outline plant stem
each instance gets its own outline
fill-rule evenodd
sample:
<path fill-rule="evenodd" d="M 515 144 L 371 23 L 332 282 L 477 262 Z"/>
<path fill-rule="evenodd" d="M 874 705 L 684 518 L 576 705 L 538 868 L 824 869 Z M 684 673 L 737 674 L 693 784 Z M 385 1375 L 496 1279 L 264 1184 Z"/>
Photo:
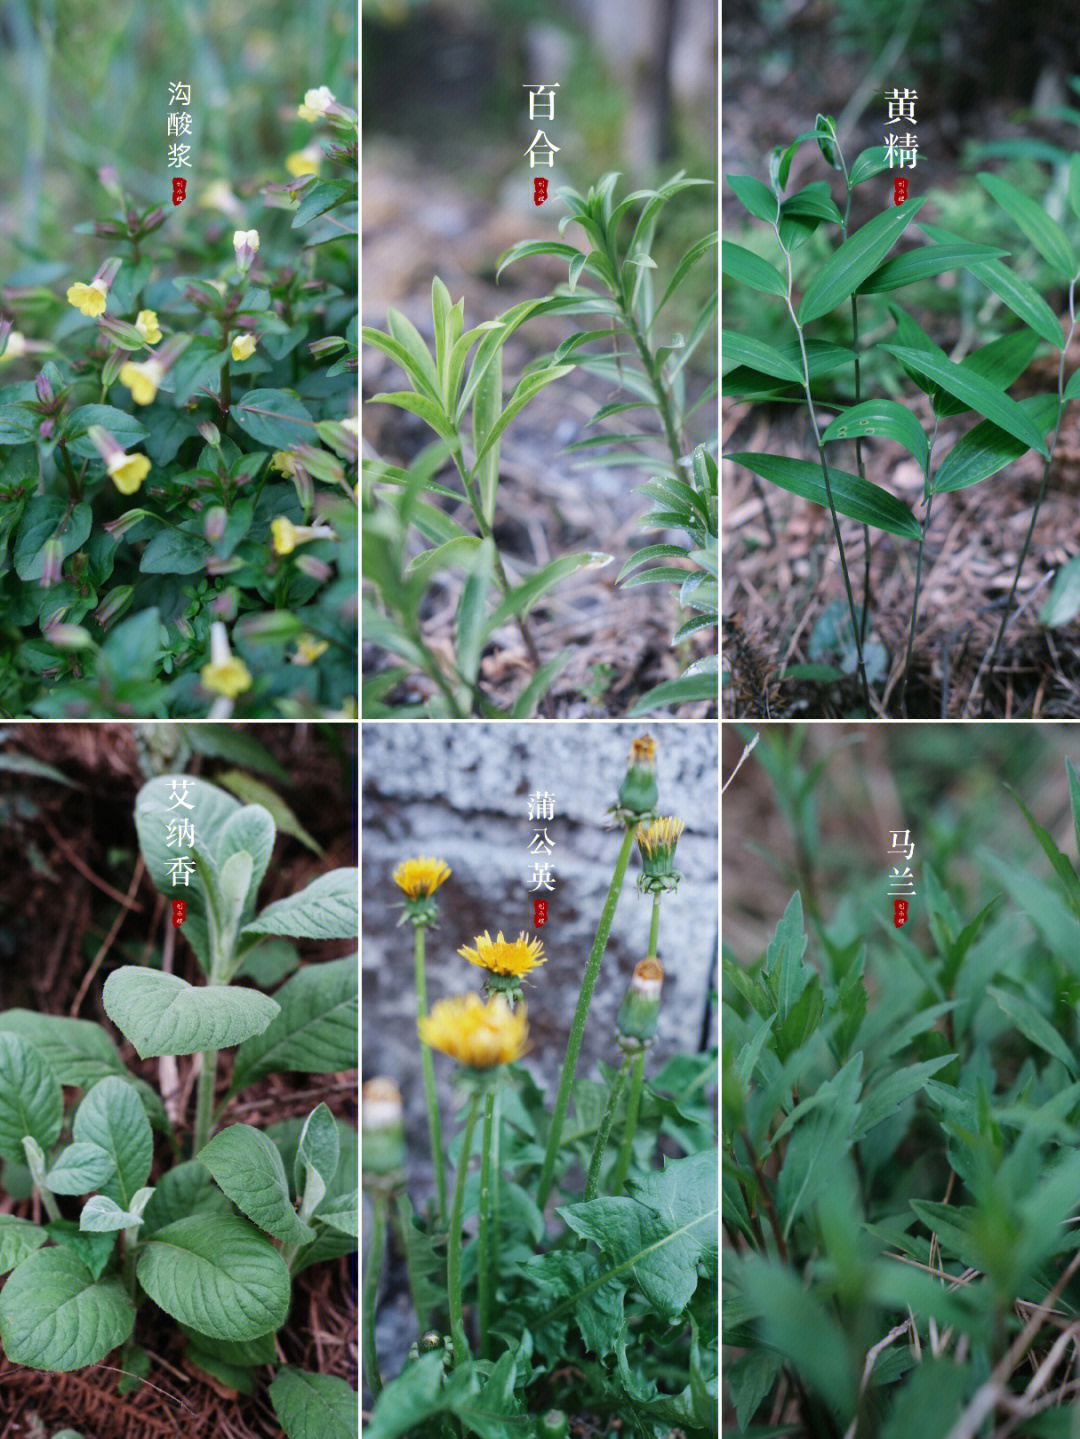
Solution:
<path fill-rule="evenodd" d="M 674 416 L 671 411 L 670 398 L 664 386 L 652 352 L 647 343 L 628 304 L 619 296 L 620 307 L 656 397 L 656 406 L 664 428 L 665 438 L 674 464 L 676 477 L 682 477 L 682 450 Z"/>
<path fill-rule="evenodd" d="M 929 447 L 924 478 L 926 493 L 926 513 L 921 527 L 917 557 L 916 576 L 908 641 L 903 674 L 898 702 L 898 709 L 903 715 L 917 620 L 921 581 L 921 573 L 925 543 L 931 517 L 933 494 L 930 488 L 930 458 L 937 432 L 938 419 L 935 415 L 935 424 Z"/>
<path fill-rule="evenodd" d="M 871 564 L 870 559 L 870 526 L 864 522 L 863 526 L 864 544 L 864 569 L 863 600 L 860 617 L 860 643 L 865 646 L 867 621 L 870 599 Z M 854 291 L 850 297 L 852 319 L 855 386 L 855 404 L 861 403 L 861 374 L 859 352 L 859 333 L 856 295 Z M 836 149 L 845 185 L 845 208 L 841 227 L 842 243 L 848 240 L 852 190 L 846 165 L 838 139 Z M 857 469 L 860 478 L 865 479 L 861 437 L 857 436 L 855 442 Z"/>
<path fill-rule="evenodd" d="M 612 1180 L 611 1194 L 617 1196 L 622 1193 L 632 1155 L 632 1148 L 642 1093 L 645 1052 L 644 1046 L 636 1056 L 633 1067 L 624 1128 L 618 1158 Z"/>
<path fill-rule="evenodd" d="M 388 1198 L 384 1193 L 375 1194 L 373 1202 L 373 1217 L 370 1235 L 368 1256 L 363 1285 L 363 1321 L 364 1379 L 373 1397 L 377 1398 L 382 1388 L 376 1345 L 376 1305 L 385 1241 Z"/>
<path fill-rule="evenodd" d="M 595 1139 L 587 1176 L 583 1202 L 588 1202 L 595 1199 L 599 1183 L 600 1172 L 612 1126 L 617 1105 L 630 1067 L 629 1056 L 624 1054 L 622 1062 L 609 1089 L 607 1101 Z"/>
<path fill-rule="evenodd" d="M 497 1089 L 493 1088 L 486 1096 L 481 1161 L 478 1267 L 479 1313 L 481 1358 L 490 1359 L 491 1328 L 499 1228 L 497 1188 L 499 1176 L 499 1110 Z"/>
<path fill-rule="evenodd" d="M 787 266 L 787 285 L 786 304 L 798 337 L 803 369 L 803 385 L 810 420 L 820 461 L 829 511 L 831 516 L 853 631 L 860 682 L 867 710 L 871 712 L 869 687 L 866 675 L 860 631 L 843 543 L 826 460 L 811 393 L 807 354 L 803 332 L 792 303 L 791 295 L 793 282 L 791 255 L 781 241 L 778 222 L 773 225 L 778 241 L 784 250 Z"/>
<path fill-rule="evenodd" d="M 553 1182 L 554 1169 L 578 1057 L 580 1050 L 592 995 L 634 841 L 635 825 L 629 824 L 626 830 L 581 986 L 562 1068 L 554 1112 L 537 1193 L 537 1206 L 543 1210 Z"/>
<path fill-rule="evenodd" d="M 38 1185 L 37 1190 L 49 1219 L 52 1223 L 60 1221 L 61 1215 L 55 1198 L 51 1192 L 45 1189 L 43 1185 Z"/>
<path fill-rule="evenodd" d="M 445 1228 L 447 1212 L 447 1198 L 444 1160 L 442 1147 L 440 1114 L 435 1085 L 432 1052 L 427 1044 L 421 1046 L 422 1067 L 428 1116 L 430 1140 L 437 1187 L 438 1217 L 441 1225 Z M 427 1015 L 424 926 L 418 925 L 415 930 L 415 981 L 418 1017 L 422 1019 Z"/>
<path fill-rule="evenodd" d="M 1046 492 L 1052 462 L 1061 426 L 1065 402 L 1064 393 L 1064 374 L 1066 358 L 1077 324 L 1075 305 L 1075 289 L 1080 273 L 1070 281 L 1068 301 L 1069 305 L 1070 329 L 1060 356 L 1058 379 L 1058 414 L 1053 435 L 1045 461 L 1040 486 L 1023 546 L 1016 567 L 1004 611 L 988 666 L 988 677 L 992 676 L 1006 628 L 1010 618 L 1017 585 L 1031 542 L 1039 511 Z"/>
<path fill-rule="evenodd" d="M 473 1135 L 478 1114 L 479 1094 L 475 1089 L 470 1097 L 454 1192 L 450 1221 L 447 1269 L 448 1296 L 454 1369 L 465 1362 L 467 1355 L 471 1357 L 464 1328 L 461 1277 L 461 1231 L 465 1184 L 471 1153 Z"/>
<path fill-rule="evenodd" d="M 197 1156 L 210 1138 L 213 1125 L 213 1102 L 218 1056 L 218 1050 L 203 1051 L 203 1062 L 197 1085 L 196 1118 L 193 1157 Z"/>
<path fill-rule="evenodd" d="M 661 895 L 658 891 L 653 897 L 647 958 L 657 958 L 657 953 Z"/>
<path fill-rule="evenodd" d="M 120 1231 L 121 1247 L 123 1256 L 122 1265 L 122 1276 L 125 1287 L 134 1301 L 136 1294 L 136 1268 L 137 1252 L 135 1240 L 138 1230 L 138 1225 L 131 1228 Z"/>

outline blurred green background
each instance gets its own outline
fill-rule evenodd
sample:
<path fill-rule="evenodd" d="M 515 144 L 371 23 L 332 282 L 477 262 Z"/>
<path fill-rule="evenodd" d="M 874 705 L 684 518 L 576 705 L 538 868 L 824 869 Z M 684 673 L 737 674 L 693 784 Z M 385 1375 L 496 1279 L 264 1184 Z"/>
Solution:
<path fill-rule="evenodd" d="M 207 219 L 224 229 L 257 227 L 270 218 L 258 190 L 264 183 L 288 181 L 285 157 L 307 146 L 320 131 L 296 116 L 305 90 L 327 84 L 339 101 L 355 106 L 357 16 L 350 0 L 161 0 L 0 0 L 0 278 L 9 283 L 29 268 L 35 282 L 52 283 L 77 261 L 87 280 L 108 252 L 104 241 L 76 233 L 75 226 L 106 215 L 114 205 L 97 177 L 101 167 L 114 166 L 127 197 L 138 206 L 161 204 L 170 218 L 159 239 L 196 250 Z M 199 207 L 200 198 L 215 181 L 228 182 L 241 204 L 237 216 Z M 190 136 L 167 136 L 168 114 L 186 108 L 193 120 Z M 177 141 L 190 145 L 191 168 L 168 169 L 168 145 Z M 191 84 L 190 105 L 169 105 L 170 82 Z M 187 200 L 174 211 L 171 180 L 187 178 Z M 290 220 L 283 213 L 273 221 L 286 232 Z M 35 266 L 53 261 L 50 277 Z"/>

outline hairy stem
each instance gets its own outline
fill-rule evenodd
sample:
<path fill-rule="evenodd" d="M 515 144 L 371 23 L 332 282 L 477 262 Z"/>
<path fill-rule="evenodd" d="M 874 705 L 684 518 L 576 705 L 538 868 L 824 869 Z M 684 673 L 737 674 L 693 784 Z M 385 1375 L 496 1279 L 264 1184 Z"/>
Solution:
<path fill-rule="evenodd" d="M 381 1193 L 374 1196 L 372 1221 L 368 1255 L 363 1284 L 363 1361 L 364 1379 L 373 1397 L 377 1398 L 382 1388 L 376 1345 L 376 1304 L 385 1243 L 388 1198 Z"/>
<path fill-rule="evenodd" d="M 625 1123 L 618 1157 L 611 1185 L 611 1194 L 617 1196 L 622 1193 L 632 1156 L 632 1149 L 642 1094 L 645 1051 L 644 1046 L 635 1056 L 631 1077 L 631 1085 L 628 1097 Z"/>
<path fill-rule="evenodd" d="M 602 1163 L 607 1146 L 616 1110 L 630 1065 L 629 1056 L 624 1054 L 622 1062 L 609 1089 L 606 1105 L 596 1135 L 587 1175 L 584 1197 L 584 1202 L 589 1202 L 596 1197 Z"/>
<path fill-rule="evenodd" d="M 203 1051 L 201 1069 L 197 1085 L 196 1116 L 193 1157 L 197 1156 L 211 1136 L 213 1124 L 213 1101 L 218 1058 L 218 1050 Z"/>
<path fill-rule="evenodd" d="M 479 1093 L 475 1090 L 471 1095 L 459 1161 L 450 1220 L 447 1269 L 448 1296 L 454 1369 L 459 1367 L 470 1354 L 464 1327 L 461 1273 L 461 1256 L 462 1248 L 461 1231 L 465 1185 L 479 1105 Z"/>
<path fill-rule="evenodd" d="M 486 1094 L 482 1145 L 478 1261 L 478 1288 L 481 1358 L 490 1359 L 492 1312 L 497 1249 L 499 1236 L 496 1189 L 498 1182 L 498 1093 L 494 1088 Z"/>
<path fill-rule="evenodd" d="M 562 1068 L 554 1112 L 537 1193 L 537 1206 L 543 1210 L 552 1185 L 557 1154 L 592 995 L 633 845 L 635 825 L 630 824 L 626 830 L 583 979 Z"/>
<path fill-rule="evenodd" d="M 429 1045 L 421 1045 L 421 1059 L 428 1118 L 430 1141 L 437 1188 L 438 1217 L 441 1226 L 445 1227 L 447 1212 L 447 1194 L 439 1109 L 436 1091 L 432 1052 Z M 418 1018 L 424 1019 L 427 1014 L 425 959 L 425 930 L 421 924 L 415 928 L 415 982 Z"/>

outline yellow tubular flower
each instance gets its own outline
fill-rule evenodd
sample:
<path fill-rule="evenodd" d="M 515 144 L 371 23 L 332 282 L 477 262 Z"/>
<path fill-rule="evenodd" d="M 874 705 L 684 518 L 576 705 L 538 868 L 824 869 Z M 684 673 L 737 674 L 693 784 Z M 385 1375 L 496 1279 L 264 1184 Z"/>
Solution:
<path fill-rule="evenodd" d="M 530 939 L 522 931 L 516 941 L 507 941 L 500 930 L 496 940 L 492 940 L 488 932 L 474 940 L 475 948 L 463 947 L 457 951 L 472 964 L 484 967 L 496 973 L 505 975 L 522 976 L 538 965 L 547 962 L 547 957 L 543 953 L 542 941 L 538 938 Z"/>
<path fill-rule="evenodd" d="M 273 519 L 271 523 L 272 537 L 272 546 L 275 553 L 282 556 L 291 553 L 295 548 L 299 538 L 298 529 L 287 517 L 279 516 Z"/>
<path fill-rule="evenodd" d="M 107 301 L 107 288 L 103 281 L 95 279 L 89 285 L 78 282 L 69 287 L 67 294 L 68 303 L 80 310 L 82 314 L 91 317 L 98 316 L 105 312 Z"/>
<path fill-rule="evenodd" d="M 307 175 L 319 175 L 322 156 L 321 150 L 315 146 L 309 146 L 304 149 L 290 154 L 285 159 L 285 167 L 292 176 L 297 178 Z"/>
<path fill-rule="evenodd" d="M 151 358 L 141 363 L 128 362 L 121 366 L 118 377 L 121 383 L 130 390 L 133 400 L 140 405 L 147 405 L 153 402 L 165 373 L 164 365 Z"/>
<path fill-rule="evenodd" d="M 430 896 L 450 875 L 452 871 L 443 861 L 433 858 L 420 857 L 401 862 L 393 874 L 393 880 L 404 893 L 411 899 Z"/>
<path fill-rule="evenodd" d="M 289 477 L 296 472 L 296 458 L 290 451 L 279 451 L 273 452 L 269 468 Z"/>
<path fill-rule="evenodd" d="M 319 639 L 305 632 L 297 638 L 297 650 L 293 657 L 293 662 L 305 666 L 309 666 L 329 649 L 329 642 L 323 639 Z"/>
<path fill-rule="evenodd" d="M 122 494 L 131 495 L 139 489 L 151 468 L 150 460 L 143 454 L 127 455 L 121 453 L 111 456 L 107 462 L 107 470 L 117 488 Z"/>
<path fill-rule="evenodd" d="M 255 338 L 248 334 L 238 336 L 232 341 L 231 354 L 233 360 L 239 362 L 247 360 L 254 353 L 256 346 Z"/>
<path fill-rule="evenodd" d="M 503 996 L 496 994 L 486 1005 L 475 993 L 440 1001 L 434 1005 L 430 1014 L 418 1020 L 418 1031 L 423 1042 L 472 1068 L 485 1069 L 515 1061 L 524 1053 L 527 1037 L 527 1023 L 525 1006 L 512 1010 Z"/>
<path fill-rule="evenodd" d="M 0 358 L 5 359 L 17 359 L 23 357 L 28 351 L 27 343 L 24 336 L 18 330 L 11 330 L 8 335 L 6 347 L 3 354 Z"/>
<path fill-rule="evenodd" d="M 135 323 L 136 327 L 146 343 L 151 345 L 160 342 L 162 338 L 162 332 L 159 327 L 158 318 L 154 310 L 141 310 L 138 315 Z"/>
<path fill-rule="evenodd" d="M 305 92 L 303 104 L 297 108 L 298 117 L 310 123 L 315 123 L 335 101 L 335 97 L 328 87 L 324 85 Z"/>
<path fill-rule="evenodd" d="M 200 670 L 201 682 L 204 687 L 232 699 L 252 686 L 252 677 L 246 665 L 238 657 L 232 656 L 226 660 L 209 663 Z"/>

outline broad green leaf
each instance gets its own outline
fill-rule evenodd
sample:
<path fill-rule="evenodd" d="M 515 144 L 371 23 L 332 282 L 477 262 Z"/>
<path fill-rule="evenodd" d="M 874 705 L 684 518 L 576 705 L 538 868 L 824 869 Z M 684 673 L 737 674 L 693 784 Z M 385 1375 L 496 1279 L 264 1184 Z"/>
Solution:
<path fill-rule="evenodd" d="M 779 203 L 777 198 L 762 181 L 748 175 L 726 176 L 727 183 L 750 214 L 771 224 L 778 222 Z"/>
<path fill-rule="evenodd" d="M 237 1124 L 220 1131 L 199 1151 L 198 1159 L 208 1169 L 223 1192 L 261 1229 L 288 1244 L 299 1245 L 311 1242 L 315 1233 L 300 1220 L 290 1201 L 288 1182 L 279 1150 L 261 1131 L 245 1124 Z"/>
<path fill-rule="evenodd" d="M 874 146 L 863 150 L 856 158 L 849 170 L 848 183 L 852 187 L 890 168 L 886 146 Z"/>
<path fill-rule="evenodd" d="M 357 1240 L 359 1235 L 358 1193 L 354 1191 L 351 1195 L 329 1202 L 324 1202 L 318 1211 L 316 1218 L 337 1231 Z"/>
<path fill-rule="evenodd" d="M 351 1069 L 357 1066 L 358 976 L 357 956 L 303 967 L 276 992 L 281 1011 L 263 1032 L 242 1044 L 237 1053 L 232 1084 L 233 1093 L 266 1073 L 289 1071 L 331 1073 Z"/>
<path fill-rule="evenodd" d="M 291 808 L 277 792 L 261 781 L 241 771 L 234 770 L 217 776 L 217 782 L 239 798 L 245 805 L 261 807 L 269 815 L 275 829 L 298 840 L 316 855 L 323 854 L 322 848 L 302 826 Z"/>
<path fill-rule="evenodd" d="M 72 1195 L 86 1194 L 104 1184 L 114 1172 L 115 1168 L 111 1155 L 96 1143 L 76 1142 L 63 1149 L 49 1170 L 46 1179 L 46 1186 L 52 1193 Z"/>
<path fill-rule="evenodd" d="M 129 1208 L 134 1195 L 147 1181 L 152 1163 L 153 1141 L 150 1125 L 138 1096 L 130 1083 L 118 1076 L 110 1076 L 98 1082 L 85 1096 L 75 1113 L 72 1129 L 74 1139 L 80 1144 L 93 1145 L 107 1153 L 115 1172 L 98 1186 L 101 1192 L 125 1208 Z"/>
<path fill-rule="evenodd" d="M 142 1210 L 153 1191 L 143 1187 L 133 1198 L 131 1211 L 123 1209 L 112 1200 L 103 1195 L 94 1195 L 85 1204 L 80 1215 L 80 1229 L 93 1233 L 110 1233 L 134 1227 L 139 1224 Z"/>
<path fill-rule="evenodd" d="M 356 182 L 351 180 L 328 180 L 326 181 L 315 181 L 308 186 L 301 197 L 300 204 L 292 220 L 291 228 L 297 228 L 323 213 L 347 198 L 356 198 Z"/>
<path fill-rule="evenodd" d="M 1021 1033 L 1034 1045 L 1062 1063 L 1072 1078 L 1076 1079 L 1079 1073 L 1076 1058 L 1050 1021 L 1028 1000 L 1019 994 L 991 985 L 987 987 L 987 993 L 998 1005 Z"/>
<path fill-rule="evenodd" d="M 925 196 L 882 212 L 853 234 L 828 259 L 808 286 L 800 303 L 798 315 L 801 324 L 805 324 L 829 312 L 856 290 L 881 262 L 904 229 L 925 201 Z"/>
<path fill-rule="evenodd" d="M 61 557 L 65 559 L 84 544 L 90 533 L 92 522 L 92 509 L 88 503 L 75 504 L 55 495 L 39 495 L 31 499 L 24 510 L 14 551 L 14 564 L 19 578 L 25 581 L 41 580 L 44 569 L 44 547 L 49 540 L 58 541 Z"/>
<path fill-rule="evenodd" d="M 1080 368 L 1071 375 L 1064 388 L 1063 393 L 1063 399 L 1068 400 L 1080 397 Z"/>
<path fill-rule="evenodd" d="M 208 1337 L 236 1341 L 250 1340 L 279 1328 L 287 1315 L 290 1297 L 290 1274 L 278 1251 L 248 1221 L 233 1217 L 196 1215 L 178 1220 L 157 1231 L 142 1250 L 137 1267 L 137 1278 L 153 1301 L 174 1318 Z"/>
<path fill-rule="evenodd" d="M 839 513 L 902 537 L 917 539 L 921 531 L 913 514 L 889 492 L 855 475 L 828 467 L 834 504 Z M 775 484 L 817 504 L 828 505 L 820 464 L 779 456 L 739 453 L 727 457 Z"/>
<path fill-rule="evenodd" d="M 916 418 L 903 405 L 887 400 L 871 400 L 851 407 L 833 421 L 821 436 L 824 441 L 845 438 L 859 439 L 868 435 L 883 435 L 900 443 L 912 453 L 925 473 L 928 460 L 928 444 L 925 433 Z"/>
<path fill-rule="evenodd" d="M 143 1214 L 142 1237 L 146 1237 L 176 1220 L 196 1214 L 232 1214 L 231 1203 L 214 1183 L 208 1170 L 198 1160 L 187 1160 L 167 1170 L 156 1186 Z"/>
<path fill-rule="evenodd" d="M 721 352 L 723 364 L 730 366 L 742 365 L 761 373 L 772 375 L 789 382 L 803 383 L 803 370 L 771 345 L 748 336 L 743 336 L 729 330 L 723 330 L 721 336 Z"/>
<path fill-rule="evenodd" d="M 1076 253 L 1062 228 L 1046 211 L 1013 185 L 997 176 L 981 171 L 976 177 L 992 197 L 1010 216 L 1027 236 L 1038 251 L 1067 283 L 1076 276 L 1078 268 Z"/>
<path fill-rule="evenodd" d="M 320 1203 L 326 1194 L 337 1170 L 340 1152 L 340 1143 L 336 1122 L 326 1103 L 320 1103 L 306 1118 L 300 1137 L 295 1165 L 295 1185 L 297 1193 L 303 1195 L 305 1209 L 309 1214 Z"/>
<path fill-rule="evenodd" d="M 827 221 L 838 225 L 843 223 L 843 216 L 830 195 L 824 182 L 814 182 L 784 201 L 781 208 L 781 216 L 785 218 L 794 217 L 801 218 L 805 217 Z"/>
<path fill-rule="evenodd" d="M 108 976 L 102 995 L 105 1011 L 135 1047 L 141 1058 L 166 1054 L 178 1055 L 233 1046 L 263 1031 L 278 1013 L 278 1004 L 268 996 L 247 988 L 210 985 L 195 987 L 172 974 L 125 965 Z"/>
<path fill-rule="evenodd" d="M 180 842 L 185 836 L 182 823 L 188 820 L 194 829 L 196 842 L 207 847 L 211 855 L 216 857 L 218 841 L 227 822 L 241 807 L 237 800 L 215 785 L 181 774 L 157 776 L 141 788 L 136 798 L 135 821 L 141 850 L 153 883 L 169 899 L 195 899 L 201 907 L 203 901 L 198 886 L 180 882 L 178 872 L 173 868 L 178 858 L 189 856 L 191 846 Z"/>
<path fill-rule="evenodd" d="M 0 1031 L 0 1157 L 17 1164 L 24 1163 L 23 1136 L 32 1137 L 46 1153 L 52 1148 L 59 1136 L 63 1120 L 63 1105 L 61 1089 L 46 1061 L 34 1046 L 18 1033 Z"/>
<path fill-rule="evenodd" d="M 591 552 L 563 556 L 538 570 L 520 585 L 509 591 L 485 623 L 484 632 L 486 637 L 512 618 L 525 614 L 542 594 L 582 567 L 587 566 L 599 567 L 610 562 L 611 555 Z"/>
<path fill-rule="evenodd" d="M 1039 615 L 1040 623 L 1051 628 L 1070 623 L 1080 611 L 1080 554 L 1069 559 L 1057 572 L 1049 595 Z"/>
<path fill-rule="evenodd" d="M 354 937 L 358 931 L 358 894 L 359 874 L 356 868 L 339 868 L 318 877 L 300 892 L 271 904 L 252 921 L 244 926 L 245 933 L 265 933 L 297 938 L 326 939 Z"/>
<path fill-rule="evenodd" d="M 239 400 L 233 402 L 230 413 L 244 431 L 259 444 L 272 449 L 288 449 L 300 444 L 312 444 L 316 441 L 315 423 L 306 407 L 297 396 L 288 391 L 276 389 L 250 390 Z"/>
<path fill-rule="evenodd" d="M 1049 305 L 1030 284 L 997 260 L 972 263 L 968 268 L 972 274 L 996 294 L 1022 320 L 1056 348 L 1060 350 L 1065 342 L 1060 322 Z M 943 229 L 924 223 L 920 227 L 931 238 L 940 243 L 956 242 L 960 238 Z"/>
<path fill-rule="evenodd" d="M 931 479 L 931 493 L 956 490 L 973 484 L 993 474 L 1025 453 L 1029 446 L 987 420 L 977 425 L 957 442 L 946 456 Z M 1056 420 L 1058 406 L 1056 395 L 1031 396 L 1019 402 L 1025 410 L 1043 434 L 1048 434 Z"/>
<path fill-rule="evenodd" d="M 483 458 L 498 440 L 506 428 L 522 409 L 546 386 L 574 371 L 575 365 L 552 365 L 524 377 L 519 383 L 505 408 L 487 431 L 485 437 L 476 454 L 476 464 L 477 470 Z"/>
<path fill-rule="evenodd" d="M 0 1274 L 5 1274 L 45 1243 L 49 1236 L 45 1229 L 27 1220 L 4 1213 L 0 1218 Z"/>
<path fill-rule="evenodd" d="M 859 293 L 874 293 L 892 290 L 961 268 L 970 268 L 971 262 L 997 259 L 1009 253 L 990 246 L 972 244 L 960 241 L 929 246 L 914 250 L 888 260 L 871 273 L 859 286 Z"/>
<path fill-rule="evenodd" d="M 258 890 L 270 861 L 276 836 L 275 821 L 270 811 L 259 803 L 248 803 L 229 817 L 216 841 L 218 862 L 222 865 L 222 880 L 224 885 L 226 868 L 233 859 L 246 854 L 252 863 L 239 898 L 245 914 L 253 912 Z M 256 780 L 253 785 L 265 790 Z"/>
<path fill-rule="evenodd" d="M 0 1293 L 0 1338 L 8 1361 L 32 1368 L 65 1372 L 95 1364 L 130 1336 L 136 1311 L 120 1280 L 95 1281 L 89 1269 L 74 1253 L 63 1247 L 51 1247 L 33 1252 L 14 1269 Z"/>
<path fill-rule="evenodd" d="M 881 347 L 900 360 L 917 367 L 944 390 L 1044 456 L 1048 454 L 1047 446 L 1037 426 L 1031 417 L 1018 403 L 992 384 L 963 366 L 922 351 L 883 342 Z"/>
<path fill-rule="evenodd" d="M 141 573 L 192 574 L 201 572 L 211 551 L 209 543 L 200 535 L 170 528 L 160 530 L 150 541 L 141 557 L 139 567 Z"/>
<path fill-rule="evenodd" d="M 358 1395 L 346 1381 L 335 1376 L 311 1373 L 290 1367 L 281 1367 L 268 1388 L 271 1403 L 288 1439 L 356 1439 L 358 1421 Z"/>
<path fill-rule="evenodd" d="M 100 461 L 99 452 L 89 439 L 84 437 L 91 426 L 101 426 L 125 449 L 130 449 L 147 438 L 151 432 L 134 414 L 113 406 L 97 404 L 79 406 L 67 416 L 64 423 L 67 434 L 73 437 L 68 444 L 69 452 L 82 458 Z"/>

